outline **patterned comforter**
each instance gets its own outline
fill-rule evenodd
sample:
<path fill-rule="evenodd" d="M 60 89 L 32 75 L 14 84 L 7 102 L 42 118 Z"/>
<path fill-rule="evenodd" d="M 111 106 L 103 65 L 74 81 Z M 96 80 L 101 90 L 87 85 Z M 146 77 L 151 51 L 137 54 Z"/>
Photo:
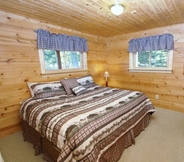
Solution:
<path fill-rule="evenodd" d="M 155 110 L 150 101 L 143 93 L 136 91 L 124 90 L 120 89 L 97 86 L 87 92 L 77 96 L 62 96 L 39 99 L 30 98 L 24 101 L 21 106 L 20 113 L 21 118 L 29 123 L 30 126 L 34 128 L 61 150 L 60 154 L 58 158 L 58 162 L 67 162 L 82 161 L 97 162 L 103 152 L 105 152 L 116 141 L 128 131 L 133 128 L 136 123 L 148 113 L 153 113 Z"/>

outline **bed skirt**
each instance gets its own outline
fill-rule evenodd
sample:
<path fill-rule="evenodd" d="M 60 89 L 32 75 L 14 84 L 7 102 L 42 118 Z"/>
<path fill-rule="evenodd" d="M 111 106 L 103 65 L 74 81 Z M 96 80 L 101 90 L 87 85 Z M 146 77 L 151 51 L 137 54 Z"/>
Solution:
<path fill-rule="evenodd" d="M 107 151 L 103 153 L 99 160 L 99 162 L 117 162 L 121 157 L 123 153 L 124 149 L 125 149 L 133 144 L 135 144 L 135 137 L 139 135 L 141 131 L 143 131 L 148 125 L 150 121 L 150 117 L 151 115 L 152 114 L 148 113 L 131 129 L 127 132 L 120 138 L 115 142 L 115 144 L 110 147 Z M 44 137 L 41 136 L 39 132 L 37 132 L 34 128 L 30 127 L 28 123 L 26 121 L 22 120 L 23 137 L 25 142 L 26 141 L 32 143 L 35 150 L 35 155 L 39 155 L 39 154 L 43 153 L 43 159 L 47 161 L 48 162 L 57 162 L 57 159 L 59 155 L 60 151 L 57 147 L 52 144 L 49 140 Z"/>

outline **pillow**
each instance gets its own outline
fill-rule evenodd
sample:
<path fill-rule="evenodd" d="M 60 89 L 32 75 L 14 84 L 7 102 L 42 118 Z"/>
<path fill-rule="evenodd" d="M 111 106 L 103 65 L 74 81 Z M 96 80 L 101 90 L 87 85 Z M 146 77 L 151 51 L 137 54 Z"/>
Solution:
<path fill-rule="evenodd" d="M 78 96 L 79 95 L 87 91 L 88 90 L 84 87 L 80 85 L 78 86 L 77 86 L 73 88 L 72 89 L 72 90 L 75 94 L 76 95 Z"/>
<path fill-rule="evenodd" d="M 73 88 L 79 85 L 76 79 L 77 78 L 68 78 L 70 79 L 65 79 L 61 80 L 61 83 L 64 87 L 66 91 L 67 95 L 73 94 L 72 88 Z"/>
<path fill-rule="evenodd" d="M 62 84 L 58 81 L 54 82 L 48 82 L 32 83 L 27 82 L 29 83 L 27 83 L 32 97 L 39 98 L 53 97 L 54 96 L 66 95 L 66 92 Z"/>
<path fill-rule="evenodd" d="M 92 87 L 92 86 L 96 85 L 93 80 L 92 76 L 90 74 L 88 75 L 87 75 L 77 78 L 77 83 L 78 81 L 79 85 L 81 85 L 86 88 Z"/>

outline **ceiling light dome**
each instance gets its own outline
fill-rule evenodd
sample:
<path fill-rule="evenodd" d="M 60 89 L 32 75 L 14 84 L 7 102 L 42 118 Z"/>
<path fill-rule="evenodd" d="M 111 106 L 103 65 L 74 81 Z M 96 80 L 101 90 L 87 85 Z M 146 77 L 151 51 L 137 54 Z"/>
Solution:
<path fill-rule="evenodd" d="M 117 0 L 116 4 L 111 7 L 111 11 L 113 14 L 118 16 L 122 14 L 124 10 L 124 7 L 120 4 L 119 4 Z"/>

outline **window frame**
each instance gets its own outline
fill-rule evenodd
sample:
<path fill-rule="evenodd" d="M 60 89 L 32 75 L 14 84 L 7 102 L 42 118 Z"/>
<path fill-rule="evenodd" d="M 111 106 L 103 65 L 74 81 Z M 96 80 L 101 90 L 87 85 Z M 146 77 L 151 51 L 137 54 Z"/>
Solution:
<path fill-rule="evenodd" d="M 168 63 L 167 67 L 136 67 L 137 62 L 138 58 L 138 52 L 134 53 L 129 53 L 129 71 L 132 72 L 149 72 L 164 73 L 172 73 L 172 69 L 173 57 L 173 50 L 168 50 L 167 63 Z"/>
<path fill-rule="evenodd" d="M 50 70 L 46 70 L 45 65 L 44 54 L 44 50 L 42 49 L 38 49 L 40 63 L 41 73 L 42 75 L 57 74 L 62 74 L 71 73 L 69 74 L 73 73 L 86 72 L 88 71 L 87 62 L 87 53 L 85 52 L 81 52 L 82 62 L 81 61 L 82 65 L 81 68 L 67 69 L 62 69 Z M 59 51 L 60 52 L 59 50 L 55 50 L 58 56 Z"/>

